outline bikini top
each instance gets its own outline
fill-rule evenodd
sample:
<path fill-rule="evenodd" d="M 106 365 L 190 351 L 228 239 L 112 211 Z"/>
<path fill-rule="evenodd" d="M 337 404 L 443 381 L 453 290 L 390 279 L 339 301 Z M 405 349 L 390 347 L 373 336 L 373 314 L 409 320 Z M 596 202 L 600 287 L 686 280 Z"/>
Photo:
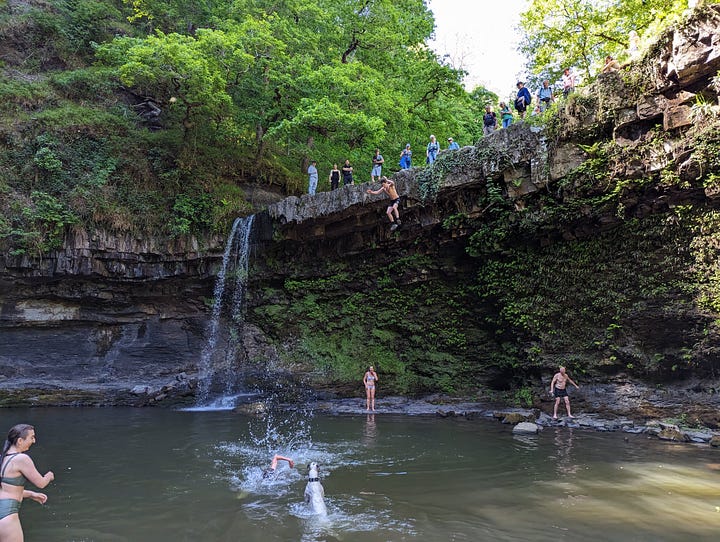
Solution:
<path fill-rule="evenodd" d="M 7 461 L 0 472 L 0 482 L 6 484 L 14 486 L 26 486 L 27 480 L 25 476 L 21 474 L 15 477 L 5 477 L 4 474 L 7 467 L 14 457 L 21 453 L 13 453 L 11 454 L 6 454 L 6 458 L 9 457 Z"/>

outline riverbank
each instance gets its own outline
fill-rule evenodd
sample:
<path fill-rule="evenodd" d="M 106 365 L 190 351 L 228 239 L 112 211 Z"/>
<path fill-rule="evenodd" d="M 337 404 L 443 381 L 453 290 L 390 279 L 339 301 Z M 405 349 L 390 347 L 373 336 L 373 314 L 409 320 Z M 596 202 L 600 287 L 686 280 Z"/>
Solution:
<path fill-rule="evenodd" d="M 574 418 L 565 416 L 564 404 L 560 405 L 558 420 L 551 417 L 554 403 L 551 398 L 536 399 L 532 408 L 519 408 L 496 402 L 478 401 L 435 395 L 416 399 L 394 396 L 377 398 L 375 411 L 366 411 L 363 397 L 319 400 L 313 406 L 314 412 L 332 415 L 361 415 L 366 414 L 453 417 L 469 419 L 490 418 L 512 426 L 522 423 L 534 424 L 538 431 L 550 427 L 564 427 L 606 432 L 620 432 L 646 435 L 671 442 L 705 444 L 720 448 L 720 429 L 702 424 L 697 416 L 718 416 L 717 394 L 685 389 L 651 389 L 643 384 L 627 383 L 623 387 L 604 385 L 592 385 L 583 388 L 571 398 Z M 699 383 L 692 385 L 697 390 Z"/>

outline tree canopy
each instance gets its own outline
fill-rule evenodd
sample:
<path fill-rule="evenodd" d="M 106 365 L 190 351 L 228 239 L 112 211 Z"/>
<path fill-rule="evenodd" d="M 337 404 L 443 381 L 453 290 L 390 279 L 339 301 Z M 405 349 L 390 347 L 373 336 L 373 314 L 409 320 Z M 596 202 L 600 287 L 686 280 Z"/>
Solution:
<path fill-rule="evenodd" d="M 468 94 L 462 86 L 463 72 L 442 61 L 426 44 L 434 29 L 434 19 L 424 0 L 83 0 L 45 0 L 23 4 L 0 2 L 0 45 L 4 69 L 0 75 L 0 129 L 4 143 L 0 150 L 0 243 L 19 253 L 40 253 L 59 246 L 66 225 L 83 223 L 177 235 L 214 227 L 223 232 L 235 216 L 250 211 L 242 190 L 251 183 L 272 184 L 274 193 L 298 194 L 305 188 L 307 161 L 315 158 L 321 171 L 350 158 L 360 181 L 368 179 L 374 147 L 382 149 L 388 173 L 394 171 L 405 143 L 423 147 L 430 133 L 470 145 L 480 137 L 478 119 L 490 94 L 484 88 Z"/>
<path fill-rule="evenodd" d="M 532 0 L 527 10 L 521 16 L 520 28 L 523 33 L 520 49 L 528 60 L 527 67 L 534 80 L 545 78 L 558 79 L 565 67 L 574 68 L 584 79 L 591 80 L 599 71 L 607 54 L 621 61 L 628 60 L 629 38 L 631 30 L 637 32 L 641 42 L 647 42 L 665 28 L 677 20 L 688 5 L 687 0 Z"/>
<path fill-rule="evenodd" d="M 175 0 L 133 0 L 134 19 L 153 25 L 155 33 L 143 38 L 120 37 L 98 48 L 98 59 L 117 70 L 122 83 L 169 106 L 174 111 L 173 122 L 182 123 L 187 137 L 202 133 L 206 145 L 226 148 L 244 170 L 256 178 L 296 177 L 313 157 L 324 167 L 348 158 L 364 166 L 376 145 L 397 151 L 409 140 L 424 140 L 430 130 L 469 140 L 472 128 L 460 113 L 472 101 L 461 85 L 463 73 L 440 62 L 425 45 L 434 28 L 433 16 L 422 0 L 351 0 L 344 2 L 329 0 L 240 0 L 230 3 L 205 4 L 195 10 L 198 22 L 184 20 L 184 33 L 177 17 L 182 3 Z M 192 153 L 202 151 L 193 143 Z"/>

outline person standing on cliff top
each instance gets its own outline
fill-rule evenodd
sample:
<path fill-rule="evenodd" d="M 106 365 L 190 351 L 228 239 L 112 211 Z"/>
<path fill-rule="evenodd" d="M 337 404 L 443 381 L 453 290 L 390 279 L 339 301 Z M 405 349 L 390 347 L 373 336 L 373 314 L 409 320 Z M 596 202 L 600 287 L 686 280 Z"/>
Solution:
<path fill-rule="evenodd" d="M 400 169 L 404 170 L 405 169 L 410 169 L 412 166 L 412 154 L 411 147 L 410 143 L 407 143 L 404 149 L 401 151 L 399 165 Z"/>
<path fill-rule="evenodd" d="M 561 366 L 558 373 L 555 374 L 551 382 L 550 393 L 554 396 L 555 400 L 553 416 L 553 419 L 557 420 L 557 413 L 561 398 L 564 398 L 567 414 L 569 418 L 575 418 L 571 414 L 570 402 L 566 387 L 568 382 L 575 386 L 577 390 L 579 387 L 566 373 L 566 368 Z"/>
<path fill-rule="evenodd" d="M 333 164 L 333 167 L 329 175 L 329 180 L 332 191 L 338 188 L 341 174 L 340 170 L 338 168 L 337 164 Z"/>
<path fill-rule="evenodd" d="M 525 115 L 527 109 L 531 103 L 532 98 L 528 89 L 524 86 L 524 82 L 518 81 L 516 85 L 518 89 L 517 94 L 514 105 L 519 114 L 520 118 L 523 119 Z"/>
<path fill-rule="evenodd" d="M 538 104 L 540 107 L 540 111 L 543 112 L 549 107 L 550 103 L 554 101 L 554 97 L 552 89 L 549 85 L 549 80 L 545 79 L 542 83 L 542 87 L 539 89 L 537 94 Z"/>
<path fill-rule="evenodd" d="M 426 164 L 430 165 L 434 163 L 440 150 L 439 144 L 436 139 L 435 135 L 430 135 L 430 141 L 426 147 Z"/>
<path fill-rule="evenodd" d="M 312 160 L 308 168 L 307 172 L 309 177 L 308 194 L 313 195 L 316 193 L 317 186 L 318 182 L 318 171 L 316 166 L 317 162 L 314 160 Z"/>
<path fill-rule="evenodd" d="M 375 182 L 375 176 L 379 181 L 381 177 L 382 166 L 384 162 L 384 159 L 380 153 L 380 150 L 376 148 L 372 161 L 371 182 Z"/>
<path fill-rule="evenodd" d="M 381 188 L 375 191 L 368 189 L 366 193 L 376 195 L 385 192 L 390 199 L 386 212 L 391 224 L 391 231 L 395 230 L 401 223 L 399 216 L 398 206 L 399 204 L 400 198 L 397 192 L 394 181 L 388 179 L 388 178 L 384 176 L 380 179 L 382 183 Z"/>
<path fill-rule="evenodd" d="M 354 185 L 353 174 L 353 168 L 348 158 L 342 168 L 342 173 L 344 186 L 350 185 Z"/>
<path fill-rule="evenodd" d="M 574 91 L 575 87 L 575 76 L 571 72 L 570 68 L 565 68 L 562 78 L 563 88 L 563 95 L 566 99 L 568 95 Z"/>

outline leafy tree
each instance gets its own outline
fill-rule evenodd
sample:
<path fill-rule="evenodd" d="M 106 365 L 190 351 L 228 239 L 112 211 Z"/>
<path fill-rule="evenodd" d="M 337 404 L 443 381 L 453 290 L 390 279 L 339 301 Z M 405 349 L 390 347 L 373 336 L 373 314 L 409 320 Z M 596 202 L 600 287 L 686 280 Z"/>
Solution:
<path fill-rule="evenodd" d="M 300 181 L 310 155 L 330 164 L 345 159 L 368 161 L 372 147 L 400 148 L 413 134 L 447 130 L 458 136 L 465 126 L 456 119 L 469 100 L 460 83 L 462 73 L 442 64 L 424 44 L 433 30 L 433 18 L 422 0 L 285 0 L 237 0 L 232 3 L 207 4 L 209 27 L 193 29 L 192 33 L 158 31 L 144 39 L 122 37 L 100 47 L 98 55 L 102 62 L 117 67 L 122 83 L 183 113 L 170 121 L 186 131 L 185 155 L 191 138 L 194 158 L 218 148 L 226 148 L 225 157 L 232 156 L 239 168 L 258 179 Z M 172 6 L 180 12 L 181 0 L 135 0 L 136 17 L 155 18 L 161 13 L 172 15 Z M 198 139 L 206 145 L 204 152 L 197 145 Z"/>
<path fill-rule="evenodd" d="M 547 77 L 552 80 L 558 79 L 565 67 L 574 67 L 587 80 L 592 79 L 602 66 L 605 55 L 611 55 L 620 60 L 627 59 L 628 39 L 630 31 L 635 30 L 644 42 L 677 20 L 688 4 L 685 0 L 532 0 L 528 9 L 521 16 L 520 27 L 524 35 L 519 49 L 528 59 L 528 69 L 534 84 Z"/>

